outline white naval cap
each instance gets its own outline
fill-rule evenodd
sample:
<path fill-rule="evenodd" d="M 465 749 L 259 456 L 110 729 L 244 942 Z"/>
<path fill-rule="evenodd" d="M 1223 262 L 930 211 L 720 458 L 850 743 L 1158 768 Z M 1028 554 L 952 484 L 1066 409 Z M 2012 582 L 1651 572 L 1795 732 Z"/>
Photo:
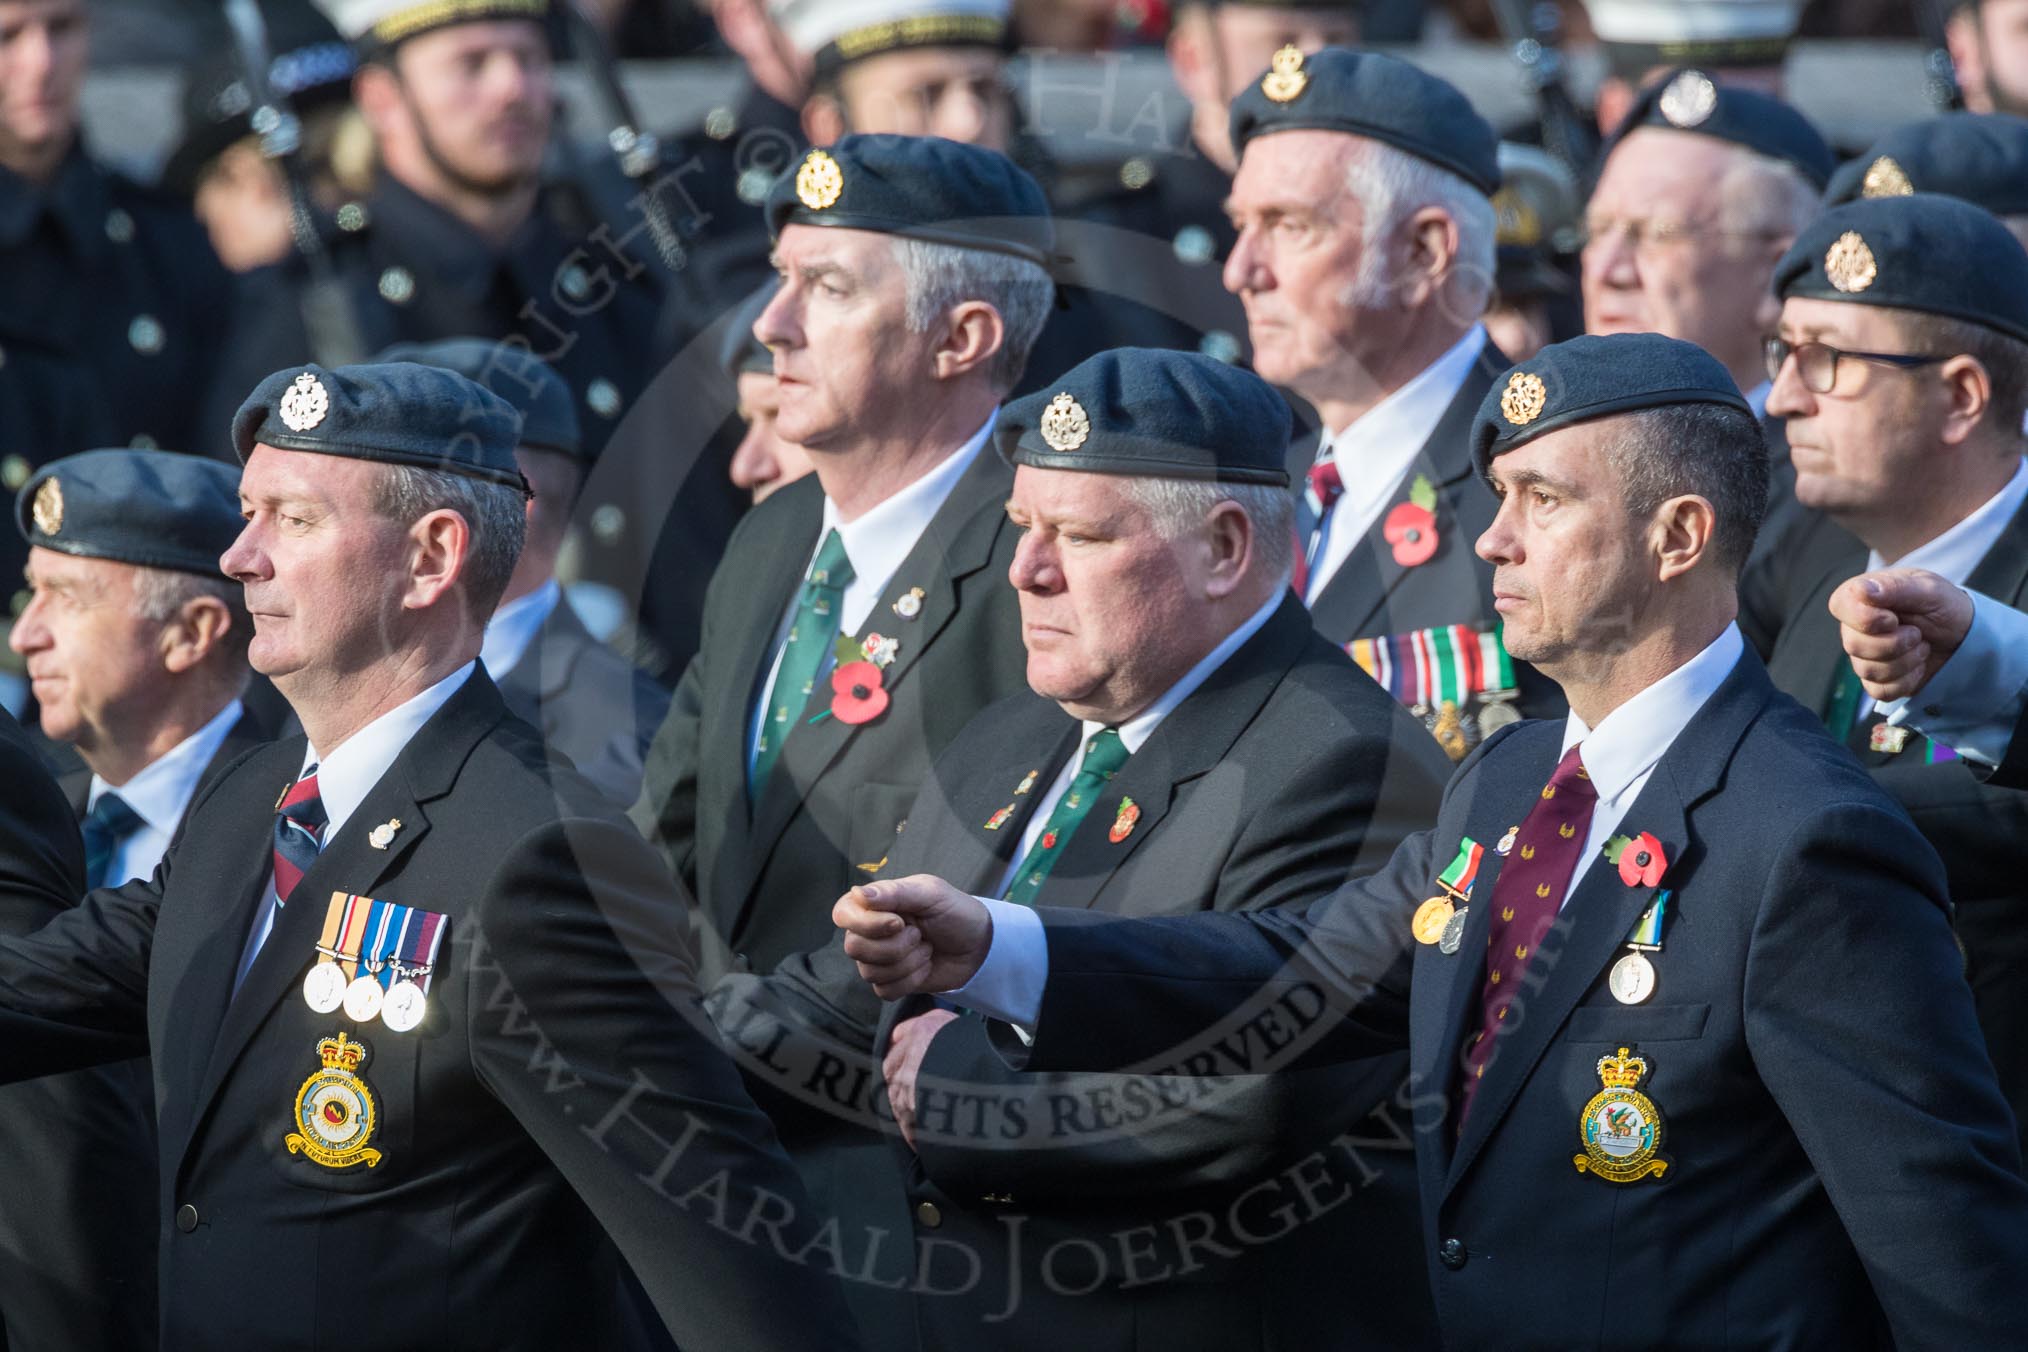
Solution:
<path fill-rule="evenodd" d="M 1595 35 L 1606 47 L 1616 67 L 1694 64 L 1709 66 L 1779 65 L 1798 25 L 1804 0 L 1584 0 Z"/>
<path fill-rule="evenodd" d="M 548 0 L 346 0 L 317 0 L 318 5 L 342 35 L 363 55 L 392 47 L 407 38 L 438 28 L 466 22 L 519 18 L 544 23 L 551 9 Z"/>
<path fill-rule="evenodd" d="M 913 47 L 983 46 L 1004 50 L 1009 42 L 1011 0 L 768 0 L 768 10 L 790 42 L 799 50 L 814 57 L 819 74 L 831 72 L 850 62 L 894 50 Z"/>

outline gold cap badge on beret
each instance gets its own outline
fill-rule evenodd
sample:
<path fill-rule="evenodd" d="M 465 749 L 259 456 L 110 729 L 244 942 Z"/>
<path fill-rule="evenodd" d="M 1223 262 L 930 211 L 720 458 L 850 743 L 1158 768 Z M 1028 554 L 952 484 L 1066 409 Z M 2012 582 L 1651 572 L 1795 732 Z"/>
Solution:
<path fill-rule="evenodd" d="M 44 481 L 38 489 L 33 500 L 31 510 L 33 521 L 37 531 L 49 537 L 59 533 L 63 522 L 64 504 L 61 488 L 57 479 L 53 476 Z"/>
<path fill-rule="evenodd" d="M 1305 58 L 1300 48 L 1291 44 L 1282 47 L 1272 56 L 1269 72 L 1262 78 L 1261 89 L 1265 97 L 1276 103 L 1290 103 L 1306 90 L 1309 78 L 1303 69 Z"/>
<path fill-rule="evenodd" d="M 289 430 L 299 432 L 310 430 L 322 422 L 329 409 L 328 394 L 318 378 L 309 372 L 298 374 L 293 384 L 284 394 L 279 404 L 279 417 Z"/>
<path fill-rule="evenodd" d="M 1848 294 L 1862 292 L 1872 285 L 1878 274 L 1876 259 L 1862 236 L 1857 231 L 1846 231 L 1827 250 L 1823 265 L 1826 278 L 1835 289 Z"/>
<path fill-rule="evenodd" d="M 1915 191 L 1914 185 L 1902 167 L 1891 157 L 1883 155 L 1874 160 L 1865 173 L 1862 181 L 1861 196 L 1868 199 L 1912 195 Z"/>
<path fill-rule="evenodd" d="M 1089 418 L 1079 402 L 1068 391 L 1057 395 L 1046 408 L 1039 422 L 1039 430 L 1045 442 L 1053 449 L 1060 452 L 1075 451 L 1085 444 L 1090 432 Z"/>
<path fill-rule="evenodd" d="M 1658 102 L 1659 111 L 1672 126 L 1686 129 L 1701 125 L 1716 110 L 1718 91 L 1711 79 L 1700 71 L 1686 70 L 1673 79 L 1663 92 Z"/>
<path fill-rule="evenodd" d="M 1538 375 L 1523 371 L 1516 371 L 1511 374 L 1501 399 L 1501 412 L 1509 423 L 1515 426 L 1525 426 L 1540 416 L 1546 404 L 1546 387 Z"/>
<path fill-rule="evenodd" d="M 804 206 L 812 210 L 822 210 L 834 205 L 842 193 L 843 181 L 842 170 L 834 158 L 821 149 L 812 149 L 797 172 L 796 183 L 797 196 Z"/>

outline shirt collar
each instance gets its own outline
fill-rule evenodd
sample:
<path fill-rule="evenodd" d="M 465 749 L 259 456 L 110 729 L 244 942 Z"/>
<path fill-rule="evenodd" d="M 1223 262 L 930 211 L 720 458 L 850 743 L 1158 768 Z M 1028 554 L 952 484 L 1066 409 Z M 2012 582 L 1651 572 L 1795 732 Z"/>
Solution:
<path fill-rule="evenodd" d="M 470 661 L 434 685 L 372 721 L 324 758 L 312 746 L 306 746 L 302 772 L 317 768 L 318 795 L 328 818 L 323 840 L 328 845 L 417 732 L 471 677 L 477 664 Z"/>
<path fill-rule="evenodd" d="M 1893 567 L 1926 569 L 1961 587 L 2008 527 L 2028 496 L 2028 459 L 2017 463 L 2013 476 L 1994 496 L 1945 532 L 1897 560 Z M 1867 572 L 1886 566 L 1878 552 L 1869 551 Z"/>
<path fill-rule="evenodd" d="M 1474 324 L 1463 336 L 1432 363 L 1345 428 L 1329 433 L 1323 441 L 1337 459 L 1358 466 L 1362 477 L 1385 478 L 1390 487 L 1399 475 L 1384 472 L 1387 463 L 1398 462 L 1398 471 L 1404 472 L 1429 438 L 1472 365 L 1483 351 L 1489 338 L 1483 324 Z"/>
<path fill-rule="evenodd" d="M 208 722 L 120 786 L 113 786 L 97 774 L 92 774 L 86 805 L 89 812 L 106 792 L 116 793 L 150 828 L 173 834 L 203 773 L 244 711 L 241 701 L 235 698 Z"/>
<path fill-rule="evenodd" d="M 534 590 L 499 607 L 489 621 L 484 635 L 480 660 L 494 681 L 499 682 L 518 665 L 561 599 L 560 585 L 552 578 Z"/>
<path fill-rule="evenodd" d="M 1772 381 L 1765 380 L 1744 395 L 1756 419 L 1763 420 L 1767 417 L 1766 406 L 1771 393 Z"/>
<path fill-rule="evenodd" d="M 1227 636 L 1205 657 L 1146 709 L 1118 726 L 1117 732 L 1129 755 L 1137 753 L 1153 734 L 1159 724 L 1265 625 L 1282 603 L 1284 596 L 1279 590 L 1256 612 Z M 1092 738 L 1108 725 L 1084 720 L 1082 746 L 1090 745 Z"/>
<path fill-rule="evenodd" d="M 1595 729 L 1588 728 L 1574 711 L 1567 718 L 1562 751 L 1580 744 L 1583 765 L 1601 801 L 1612 801 L 1651 771 L 1736 666 L 1745 648 L 1737 623 L 1732 623 L 1704 650 L 1609 713 Z"/>
<path fill-rule="evenodd" d="M 997 408 L 978 431 L 935 468 L 848 524 L 841 520 L 835 504 L 826 496 L 818 546 L 830 530 L 837 529 L 856 581 L 880 587 L 895 573 L 962 476 L 985 445 L 997 420 Z"/>

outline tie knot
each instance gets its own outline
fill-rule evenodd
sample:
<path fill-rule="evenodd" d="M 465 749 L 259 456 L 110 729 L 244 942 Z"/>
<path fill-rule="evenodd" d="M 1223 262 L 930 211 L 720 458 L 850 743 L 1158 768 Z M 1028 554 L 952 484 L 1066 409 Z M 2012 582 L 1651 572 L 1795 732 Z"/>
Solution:
<path fill-rule="evenodd" d="M 840 534 L 833 528 L 825 536 L 807 574 L 807 582 L 813 586 L 842 590 L 850 585 L 855 575 Z"/>
<path fill-rule="evenodd" d="M 1543 796 L 1550 797 L 1558 794 L 1595 800 L 1597 792 L 1583 764 L 1580 745 L 1573 745 L 1560 760 Z"/>
<path fill-rule="evenodd" d="M 319 793 L 315 767 L 287 790 L 278 804 L 277 810 L 280 815 L 314 833 L 326 824 L 327 818 Z"/>
<path fill-rule="evenodd" d="M 137 812 L 115 792 L 108 791 L 100 795 L 87 814 L 87 821 L 105 830 L 115 840 L 122 839 L 142 825 L 144 821 Z"/>
<path fill-rule="evenodd" d="M 1108 780 L 1126 761 L 1130 754 L 1116 729 L 1106 728 L 1095 734 L 1086 742 L 1078 773 L 1082 775 L 1095 775 Z"/>
<path fill-rule="evenodd" d="M 1308 471 L 1311 492 L 1318 502 L 1321 511 L 1329 511 L 1343 493 L 1344 488 L 1335 459 L 1326 459 L 1313 464 Z"/>

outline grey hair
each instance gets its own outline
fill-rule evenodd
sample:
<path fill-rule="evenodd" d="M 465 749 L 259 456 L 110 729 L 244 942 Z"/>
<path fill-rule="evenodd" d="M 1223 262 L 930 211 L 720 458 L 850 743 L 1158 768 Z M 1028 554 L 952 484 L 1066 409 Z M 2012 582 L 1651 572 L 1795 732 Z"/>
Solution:
<path fill-rule="evenodd" d="M 132 588 L 134 610 L 138 617 L 151 623 L 165 624 L 177 616 L 189 602 L 206 597 L 218 599 L 228 609 L 230 624 L 223 647 L 226 651 L 243 654 L 251 638 L 251 621 L 245 605 L 243 586 L 239 583 L 186 571 L 140 566 L 134 573 Z"/>
<path fill-rule="evenodd" d="M 1712 504 L 1716 520 L 1712 544 L 1715 559 L 1736 574 L 1745 563 L 1765 514 L 1769 491 L 1769 458 L 1761 425 L 1751 414 L 1729 406 L 1713 404 L 1684 404 L 1645 409 L 1622 416 L 1620 433 L 1605 450 L 1631 517 L 1648 517 L 1667 499 L 1688 495 L 1701 496 Z"/>
<path fill-rule="evenodd" d="M 467 475 L 400 465 L 385 465 L 373 491 L 372 510 L 406 528 L 435 510 L 449 510 L 458 514 L 468 526 L 470 541 L 462 577 L 469 613 L 481 625 L 491 617 L 512 575 L 525 541 L 525 498 L 518 489 Z"/>
<path fill-rule="evenodd" d="M 1457 302 L 1464 314 L 1476 318 L 1491 301 L 1496 273 L 1497 214 L 1488 196 L 1457 174 L 1383 143 L 1367 142 L 1348 161 L 1346 186 L 1362 211 L 1362 252 L 1351 303 L 1361 308 L 1376 308 L 1384 303 L 1390 283 L 1386 242 L 1414 212 L 1434 206 L 1450 217 L 1457 231 L 1457 248 L 1452 267 Z"/>
<path fill-rule="evenodd" d="M 1726 228 L 1744 231 L 1763 231 L 1792 238 L 1814 219 L 1822 207 L 1822 193 L 1791 163 L 1738 146 L 1733 164 L 1720 177 L 1715 197 L 1724 204 Z"/>
<path fill-rule="evenodd" d="M 998 392 L 1011 391 L 1019 382 L 1055 300 L 1054 283 L 1041 265 L 1003 253 L 899 237 L 894 240 L 896 256 L 906 280 L 906 324 L 912 333 L 927 332 L 957 306 L 968 301 L 980 301 L 994 307 L 1004 326 L 1003 342 L 988 372 Z"/>
<path fill-rule="evenodd" d="M 1245 514 L 1253 531 L 1256 555 L 1265 558 L 1274 581 L 1285 584 L 1292 573 L 1293 551 L 1289 546 L 1294 530 L 1294 499 L 1286 487 L 1263 484 L 1242 484 L 1188 479 L 1133 476 L 1127 479 L 1130 499 L 1150 514 L 1159 537 L 1172 541 L 1199 527 L 1221 502 L 1235 502 Z"/>

